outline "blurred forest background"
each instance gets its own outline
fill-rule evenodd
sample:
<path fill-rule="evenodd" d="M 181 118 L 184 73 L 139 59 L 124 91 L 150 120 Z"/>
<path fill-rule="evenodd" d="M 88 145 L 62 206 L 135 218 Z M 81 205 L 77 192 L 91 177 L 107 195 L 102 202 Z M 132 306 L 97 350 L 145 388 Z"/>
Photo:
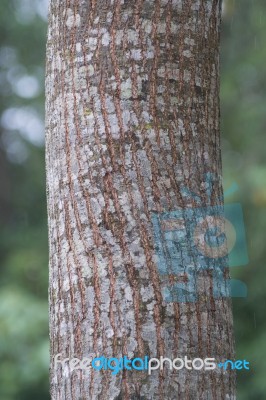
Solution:
<path fill-rule="evenodd" d="M 48 400 L 48 363 L 49 359 L 47 286 L 48 278 L 48 260 L 44 150 L 44 87 L 45 49 L 47 22 L 47 0 L 1 0 L 0 11 L 0 224 L 0 400 Z M 224 2 L 222 34 L 221 83 L 222 127 L 224 182 L 225 190 L 236 181 L 240 189 L 227 199 L 228 203 L 238 201 L 243 204 L 250 262 L 246 267 L 233 268 L 232 274 L 248 284 L 248 299 L 233 299 L 237 354 L 237 358 L 251 361 L 251 370 L 238 372 L 238 400 L 262 400 L 266 398 L 265 361 L 266 357 L 265 282 L 266 171 L 265 140 L 266 120 L 266 0 L 229 0 Z"/>

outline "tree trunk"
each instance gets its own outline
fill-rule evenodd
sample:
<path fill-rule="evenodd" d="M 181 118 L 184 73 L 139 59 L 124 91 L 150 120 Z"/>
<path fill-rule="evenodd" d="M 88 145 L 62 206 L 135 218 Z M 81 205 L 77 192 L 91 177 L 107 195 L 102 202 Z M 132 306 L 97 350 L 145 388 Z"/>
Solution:
<path fill-rule="evenodd" d="M 108 0 L 51 0 L 47 52 L 46 101 L 46 153 L 50 256 L 50 329 L 51 351 L 51 396 L 53 400 L 77 399 L 168 399 L 235 399 L 235 378 L 232 370 L 224 371 L 218 367 L 213 370 L 171 370 L 166 366 L 151 372 L 125 370 L 113 375 L 110 370 L 71 370 L 68 364 L 55 366 L 54 358 L 59 353 L 61 358 L 128 357 L 213 358 L 218 362 L 233 357 L 234 349 L 230 298 L 214 295 L 211 263 L 199 272 L 196 264 L 184 257 L 178 241 L 175 255 L 170 254 L 166 261 L 181 260 L 181 264 L 175 272 L 166 270 L 161 257 L 160 229 L 181 210 L 185 212 L 219 204 L 222 198 L 219 120 L 219 40 L 221 0 Z M 193 285 L 186 283 L 192 276 L 197 277 L 198 295 L 194 298 Z M 206 183 L 206 176 L 215 177 L 210 184 Z M 199 217 L 195 211 L 194 220 Z"/>

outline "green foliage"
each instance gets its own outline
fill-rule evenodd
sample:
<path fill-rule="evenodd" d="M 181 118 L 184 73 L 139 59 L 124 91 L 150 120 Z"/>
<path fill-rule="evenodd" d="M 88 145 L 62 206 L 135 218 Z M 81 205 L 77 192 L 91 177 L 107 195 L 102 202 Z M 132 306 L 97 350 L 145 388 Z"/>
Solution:
<path fill-rule="evenodd" d="M 226 1 L 223 21 L 221 70 L 222 74 L 221 85 L 223 160 L 223 164 L 225 181 L 228 186 L 234 181 L 238 182 L 241 190 L 227 201 L 239 201 L 243 204 L 250 262 L 247 266 L 237 268 L 232 270 L 232 276 L 242 279 L 248 285 L 248 299 L 233 299 L 237 357 L 247 359 L 251 364 L 251 370 L 246 372 L 238 371 L 238 400 L 259 400 L 265 398 L 266 386 L 265 380 L 266 334 L 265 309 L 266 299 L 264 282 L 265 278 L 265 261 L 266 257 L 264 228 L 266 223 L 266 186 L 265 130 L 266 79 L 265 70 L 266 50 L 265 46 L 266 34 L 266 3 L 262 0 L 241 0 L 233 1 Z"/>
<path fill-rule="evenodd" d="M 43 141 L 42 136 L 44 109 L 44 80 L 46 21 L 37 12 L 37 1 L 2 0 L 0 7 L 0 74 L 1 94 L 0 111 L 1 115 L 0 164 L 0 180 L 1 184 L 0 201 L 0 323 L 0 400 L 46 400 L 50 399 L 48 382 L 49 360 L 48 317 L 47 291 L 48 281 L 48 258 L 45 187 L 45 171 Z M 11 109 L 20 110 L 20 114 L 12 113 L 7 119 L 5 112 Z M 32 120 L 29 115 L 34 115 L 34 123 L 31 127 Z M 26 4 L 32 9 L 27 13 Z"/>

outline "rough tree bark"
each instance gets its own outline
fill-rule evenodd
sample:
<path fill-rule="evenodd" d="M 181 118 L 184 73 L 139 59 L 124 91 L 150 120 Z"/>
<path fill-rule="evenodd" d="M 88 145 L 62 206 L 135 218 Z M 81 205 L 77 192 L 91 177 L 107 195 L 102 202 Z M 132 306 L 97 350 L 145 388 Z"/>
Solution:
<path fill-rule="evenodd" d="M 110 371 L 91 371 L 87 374 L 54 367 L 54 355 L 61 353 L 61 358 L 108 357 L 160 357 L 214 357 L 218 360 L 232 357 L 234 352 L 231 307 L 229 298 L 213 298 L 211 271 L 201 272 L 201 294 L 196 302 L 166 302 L 162 294 L 163 281 L 158 269 L 151 215 L 196 206 L 195 199 L 180 190 L 185 186 L 206 204 L 207 194 L 204 174 L 211 173 L 217 177 L 212 186 L 211 204 L 216 204 L 222 196 L 219 124 L 219 40 L 221 0 L 51 0 L 47 49 L 46 104 L 46 150 L 50 256 L 50 329 L 51 351 L 51 396 L 53 400 L 77 399 L 235 399 L 235 378 L 232 372 L 219 369 L 211 371 L 170 371 L 167 367 L 148 376 L 147 371 L 125 371 L 113 376 Z"/>

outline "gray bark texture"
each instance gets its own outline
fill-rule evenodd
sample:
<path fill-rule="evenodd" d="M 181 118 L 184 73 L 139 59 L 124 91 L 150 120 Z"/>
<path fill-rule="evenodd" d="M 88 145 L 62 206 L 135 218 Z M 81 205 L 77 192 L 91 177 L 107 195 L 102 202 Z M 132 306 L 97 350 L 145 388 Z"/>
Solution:
<path fill-rule="evenodd" d="M 80 400 L 91 399 L 115 400 L 159 399 L 216 400 L 236 399 L 234 372 L 217 369 L 210 371 L 156 369 L 149 376 L 146 371 L 123 371 L 114 376 L 109 370 L 72 371 L 67 367 L 54 369 L 54 356 L 61 352 L 61 358 L 108 357 L 175 357 L 230 359 L 234 354 L 231 302 L 229 298 L 214 298 L 211 271 L 203 271 L 199 276 L 200 293 L 196 302 L 166 302 L 162 294 L 164 282 L 158 270 L 152 221 L 152 215 L 196 206 L 195 199 L 181 192 L 181 188 L 185 186 L 206 204 L 207 195 L 205 181 L 206 172 L 219 177 L 212 184 L 211 204 L 216 204 L 222 196 L 219 118 L 219 41 L 221 0 L 50 0 L 47 52 L 46 89 L 46 155 L 49 232 L 51 380 L 51 400 Z"/>

